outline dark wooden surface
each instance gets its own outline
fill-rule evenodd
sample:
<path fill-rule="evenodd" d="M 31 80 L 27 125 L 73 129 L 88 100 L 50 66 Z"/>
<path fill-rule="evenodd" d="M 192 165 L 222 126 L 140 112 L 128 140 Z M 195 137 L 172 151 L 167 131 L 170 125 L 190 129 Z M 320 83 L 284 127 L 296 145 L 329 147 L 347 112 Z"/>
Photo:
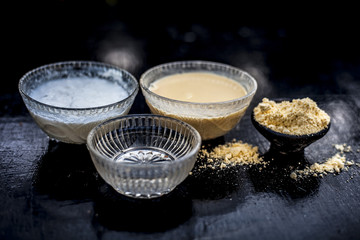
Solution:
<path fill-rule="evenodd" d="M 83 11 L 83 5 L 61 1 L 51 1 L 43 5 L 32 3 L 8 8 L 14 13 L 11 18 L 14 24 L 6 27 L 6 48 L 3 57 L 7 60 L 0 94 L 0 239 L 360 239 L 360 168 L 355 166 L 339 174 L 331 174 L 322 178 L 309 178 L 296 182 L 289 177 L 289 167 L 299 164 L 305 165 L 321 161 L 337 153 L 332 144 L 347 143 L 354 150 L 346 155 L 348 159 L 360 163 L 360 120 L 360 59 L 357 30 L 350 13 L 334 19 L 333 12 L 323 15 L 316 14 L 311 18 L 296 24 L 288 19 L 293 14 L 290 9 L 281 21 L 262 21 L 250 14 L 216 20 L 211 17 L 193 17 L 181 18 L 177 15 L 166 14 L 167 21 L 151 19 L 152 14 L 144 15 L 144 21 L 135 21 L 133 17 L 136 7 L 129 4 L 127 12 L 118 1 L 103 1 L 87 3 L 87 11 Z M 85 146 L 52 142 L 36 125 L 27 112 L 17 91 L 17 81 L 27 71 L 47 63 L 69 60 L 92 60 L 108 62 L 127 69 L 138 78 L 148 68 L 161 63 L 187 59 L 199 59 L 227 63 L 247 71 L 258 80 L 259 89 L 248 111 L 237 127 L 226 136 L 207 143 L 214 145 L 237 139 L 259 146 L 259 151 L 269 160 L 273 157 L 268 154 L 269 143 L 253 127 L 250 120 L 250 110 L 264 97 L 275 98 L 284 97 L 297 98 L 310 96 L 332 117 L 332 127 L 325 137 L 306 148 L 305 158 L 295 159 L 273 160 L 267 168 L 260 171 L 255 167 L 234 167 L 229 169 L 196 171 L 167 196 L 152 200 L 134 200 L 119 195 L 106 184 L 96 172 Z M 145 113 L 149 111 L 140 93 L 130 113 Z M 272 14 L 267 13 L 264 18 L 269 20 Z"/>

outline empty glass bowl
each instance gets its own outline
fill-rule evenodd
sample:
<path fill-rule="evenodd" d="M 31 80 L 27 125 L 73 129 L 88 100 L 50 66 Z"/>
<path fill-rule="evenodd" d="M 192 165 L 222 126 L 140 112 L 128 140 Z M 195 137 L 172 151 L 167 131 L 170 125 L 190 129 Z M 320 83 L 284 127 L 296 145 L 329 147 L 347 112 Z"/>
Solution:
<path fill-rule="evenodd" d="M 127 114 L 133 103 L 138 90 L 138 82 L 131 74 L 124 70 L 104 63 L 83 61 L 72 61 L 70 62 L 61 62 L 43 66 L 35 69 L 25 74 L 19 81 L 19 91 L 28 110 L 35 121 L 42 130 L 50 137 L 63 142 L 79 144 L 84 143 L 90 130 L 101 122 L 107 119 Z M 94 106 L 83 108 L 61 107 L 50 105 L 35 99 L 31 95 L 33 91 L 43 84 L 60 79 L 78 79 L 85 78 L 89 79 L 94 78 L 108 81 L 112 84 L 118 85 L 123 88 L 127 96 L 121 100 L 102 106 Z M 81 87 L 77 91 L 82 92 Z M 89 101 L 95 99 L 85 99 Z"/>
<path fill-rule="evenodd" d="M 87 140 L 87 146 L 94 164 L 98 172 L 106 182 L 121 194 L 135 198 L 152 198 L 161 196 L 171 191 L 186 178 L 193 167 L 201 144 L 201 138 L 199 134 L 193 127 L 179 120 L 163 116 L 147 114 L 141 115 L 129 115 L 109 120 L 95 127 L 89 134 Z"/>
<path fill-rule="evenodd" d="M 190 124 L 198 130 L 203 140 L 212 139 L 221 136 L 225 134 L 235 127 L 243 116 L 253 97 L 257 89 L 257 83 L 255 79 L 247 73 L 241 70 L 231 66 L 219 63 L 203 61 L 184 61 L 180 62 L 176 62 L 160 65 L 150 69 L 143 74 L 140 79 L 140 87 L 148 105 L 152 113 L 172 117 L 186 122 Z M 190 72 L 211 73 L 226 77 L 239 83 L 246 90 L 246 95 L 229 101 L 208 103 L 196 103 L 176 100 L 161 96 L 153 92 L 149 89 L 151 84 L 158 79 L 171 75 Z"/>

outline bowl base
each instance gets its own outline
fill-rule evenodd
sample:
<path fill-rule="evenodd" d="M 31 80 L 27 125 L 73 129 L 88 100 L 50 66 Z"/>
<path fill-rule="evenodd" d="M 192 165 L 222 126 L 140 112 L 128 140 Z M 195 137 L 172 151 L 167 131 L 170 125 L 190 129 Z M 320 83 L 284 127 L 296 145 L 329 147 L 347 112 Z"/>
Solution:
<path fill-rule="evenodd" d="M 173 156 L 162 150 L 157 148 L 145 148 L 141 147 L 143 148 L 133 148 L 122 152 L 114 158 L 114 161 L 119 162 L 125 162 L 137 164 L 157 164 L 176 160 Z"/>
<path fill-rule="evenodd" d="M 140 193 L 126 192 L 122 191 L 119 189 L 115 189 L 117 192 L 128 197 L 139 199 L 151 199 L 160 197 L 169 193 L 174 189 L 167 189 L 161 192 L 147 193 Z"/>
<path fill-rule="evenodd" d="M 307 145 L 305 146 L 296 147 L 283 145 L 284 146 L 278 146 L 277 144 L 271 143 L 268 151 L 275 155 L 283 156 L 285 155 L 304 156 L 305 151 L 305 147 L 307 147 Z"/>

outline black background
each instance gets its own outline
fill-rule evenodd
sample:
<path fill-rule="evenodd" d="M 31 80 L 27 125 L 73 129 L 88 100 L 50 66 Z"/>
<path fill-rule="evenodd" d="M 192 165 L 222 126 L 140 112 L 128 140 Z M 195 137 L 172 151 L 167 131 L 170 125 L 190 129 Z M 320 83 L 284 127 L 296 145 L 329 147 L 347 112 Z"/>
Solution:
<path fill-rule="evenodd" d="M 348 143 L 355 150 L 347 155 L 349 159 L 360 162 L 356 149 L 360 148 L 359 108 L 360 72 L 359 22 L 355 6 L 334 4 L 315 5 L 302 2 L 283 5 L 258 2 L 179 2 L 153 3 L 137 1 L 128 2 L 116 0 L 100 1 L 64 1 L 13 1 L 2 4 L 2 73 L 0 93 L 0 195 L 0 239 L 112 239 L 116 238 L 153 239 L 240 239 L 289 239 L 317 238 L 322 239 L 358 239 L 360 222 L 360 187 L 359 169 L 355 167 L 336 176 L 331 175 L 322 179 L 312 178 L 302 182 L 293 182 L 288 177 L 288 167 L 299 162 L 303 165 L 323 160 L 335 153 L 332 143 Z M 296 159 L 288 162 L 274 161 L 267 171 L 258 172 L 256 168 L 236 168 L 220 171 L 206 170 L 192 176 L 166 197 L 149 201 L 141 201 L 125 198 L 114 192 L 96 173 L 85 147 L 51 142 L 36 126 L 27 112 L 17 91 L 18 80 L 29 70 L 49 63 L 72 60 L 91 60 L 111 63 L 129 71 L 138 79 L 145 70 L 158 64 L 173 61 L 197 59 L 227 63 L 247 71 L 257 79 L 259 86 L 250 109 L 264 97 L 274 98 L 283 97 L 297 98 L 311 96 L 332 116 L 332 127 L 325 137 L 306 149 L 306 159 Z M 224 137 L 209 143 L 213 145 L 236 138 L 258 146 L 261 153 L 266 155 L 269 144 L 251 125 L 248 111 L 237 127 Z M 149 112 L 140 93 L 132 107 L 131 113 Z"/>
<path fill-rule="evenodd" d="M 353 72 L 359 62 L 359 46 L 358 21 L 354 5 L 313 5 L 302 4 L 276 5 L 257 2 L 231 2 L 197 4 L 185 1 L 164 4 L 135 1 L 130 2 L 117 0 L 97 1 L 63 1 L 19 1 L 6 3 L 3 9 L 10 14 L 3 18 L 3 55 L 6 87 L 2 91 L 13 91 L 18 79 L 26 72 L 36 67 L 53 62 L 72 60 L 91 60 L 111 62 L 127 69 L 138 78 L 148 68 L 158 64 L 170 61 L 193 59 L 200 59 L 223 62 L 251 71 L 254 66 L 270 81 L 311 83 L 315 81 L 327 86 L 321 91 L 344 93 L 336 84 L 327 84 L 334 80 L 331 74 L 342 69 Z M 119 54 L 111 59 L 105 54 L 117 49 L 126 49 L 126 53 L 133 57 L 126 61 L 122 60 L 123 55 Z"/>

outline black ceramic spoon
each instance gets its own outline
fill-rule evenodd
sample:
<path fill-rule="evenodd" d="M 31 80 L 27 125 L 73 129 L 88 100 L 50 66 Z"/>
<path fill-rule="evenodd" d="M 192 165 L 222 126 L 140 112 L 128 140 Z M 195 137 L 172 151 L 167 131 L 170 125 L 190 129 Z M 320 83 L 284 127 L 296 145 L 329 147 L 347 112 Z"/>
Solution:
<path fill-rule="evenodd" d="M 277 132 L 261 124 L 255 120 L 254 116 L 254 112 L 252 110 L 251 116 L 251 120 L 256 129 L 271 143 L 269 152 L 272 152 L 282 154 L 304 154 L 304 149 L 311 144 L 324 136 L 329 130 L 330 126 L 330 121 L 327 127 L 318 132 L 310 134 L 302 135 L 293 135 Z"/>

